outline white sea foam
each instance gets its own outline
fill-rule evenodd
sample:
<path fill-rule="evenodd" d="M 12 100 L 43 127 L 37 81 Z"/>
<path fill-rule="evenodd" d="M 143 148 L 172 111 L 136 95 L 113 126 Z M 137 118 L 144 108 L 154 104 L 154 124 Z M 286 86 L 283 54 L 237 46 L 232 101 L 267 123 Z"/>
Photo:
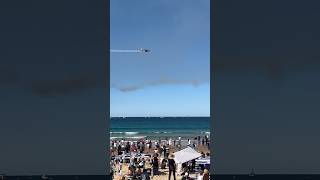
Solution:
<path fill-rule="evenodd" d="M 110 132 L 110 134 L 123 134 L 130 135 L 139 134 L 139 132 Z"/>
<path fill-rule="evenodd" d="M 132 135 L 139 134 L 138 132 L 125 132 L 124 134 L 128 135 Z"/>
<path fill-rule="evenodd" d="M 111 140 L 116 139 L 142 139 L 148 137 L 146 136 L 129 136 L 131 137 L 125 136 L 114 136 L 110 137 Z"/>
<path fill-rule="evenodd" d="M 110 132 L 110 134 L 124 134 L 124 132 Z"/>

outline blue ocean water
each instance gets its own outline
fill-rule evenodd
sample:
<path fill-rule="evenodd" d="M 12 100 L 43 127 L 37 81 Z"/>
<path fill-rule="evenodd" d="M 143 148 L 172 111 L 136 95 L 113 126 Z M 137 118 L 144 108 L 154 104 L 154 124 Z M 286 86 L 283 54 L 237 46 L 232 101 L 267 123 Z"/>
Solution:
<path fill-rule="evenodd" d="M 112 117 L 110 125 L 110 138 L 125 138 L 129 137 L 134 138 L 138 138 L 145 137 L 149 138 L 168 137 L 176 137 L 180 136 L 183 138 L 190 138 L 195 137 L 199 135 L 208 135 L 210 130 L 210 125 L 211 121 L 210 117 L 128 117 L 124 118 L 120 117 Z"/>

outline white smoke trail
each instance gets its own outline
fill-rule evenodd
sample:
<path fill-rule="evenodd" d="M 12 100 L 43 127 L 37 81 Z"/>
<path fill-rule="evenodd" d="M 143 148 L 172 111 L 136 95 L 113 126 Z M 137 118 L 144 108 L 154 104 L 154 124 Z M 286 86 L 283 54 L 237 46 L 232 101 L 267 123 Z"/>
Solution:
<path fill-rule="evenodd" d="M 137 50 L 120 50 L 110 49 L 110 52 L 119 52 L 124 53 L 129 52 L 127 53 L 137 52 L 137 53 L 141 51 Z"/>

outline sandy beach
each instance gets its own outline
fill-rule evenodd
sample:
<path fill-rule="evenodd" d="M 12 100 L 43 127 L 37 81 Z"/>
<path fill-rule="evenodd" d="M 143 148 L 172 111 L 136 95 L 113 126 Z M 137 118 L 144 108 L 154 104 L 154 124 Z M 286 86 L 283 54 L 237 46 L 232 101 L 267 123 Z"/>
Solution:
<path fill-rule="evenodd" d="M 128 141 L 122 140 L 122 144 L 129 143 L 133 145 L 130 148 L 130 154 L 141 153 L 149 156 L 146 158 L 142 158 L 144 161 L 151 160 L 154 155 L 157 154 L 160 162 L 164 159 L 167 159 L 162 151 L 162 147 L 164 144 L 168 152 L 169 149 L 169 152 L 165 153 L 170 155 L 187 147 L 191 147 L 198 152 L 208 156 L 210 155 L 210 151 L 207 144 L 202 144 L 202 141 L 194 140 L 196 139 L 190 140 L 184 139 L 180 141 L 181 147 L 178 142 L 170 142 L 167 140 L 151 140 L 153 145 L 151 148 L 145 147 L 142 152 L 141 149 L 136 149 L 135 145 L 139 142 L 139 141 Z M 128 162 L 117 163 L 116 161 L 113 161 L 112 164 L 114 172 L 114 180 L 130 179 L 128 175 L 129 173 L 129 167 L 130 163 Z M 157 175 L 153 175 L 153 173 L 151 173 L 152 165 L 148 165 L 146 164 L 144 168 L 139 169 L 136 171 L 143 171 L 143 169 L 149 169 L 149 173 L 151 180 L 168 180 L 169 170 L 167 166 L 163 168 L 159 167 L 159 172 Z M 110 150 L 110 152 L 112 157 L 116 157 L 118 154 L 118 150 L 115 145 Z M 181 179 L 182 177 L 177 169 L 176 174 L 177 179 Z M 196 178 L 196 174 L 190 173 L 190 177 Z M 111 141 L 111 146 L 114 145 L 115 141 Z M 139 140 L 145 142 L 149 142 L 143 140 Z M 120 140 L 117 144 L 121 144 Z M 156 147 L 155 144 L 160 145 Z M 121 172 L 119 171 L 121 168 Z"/>

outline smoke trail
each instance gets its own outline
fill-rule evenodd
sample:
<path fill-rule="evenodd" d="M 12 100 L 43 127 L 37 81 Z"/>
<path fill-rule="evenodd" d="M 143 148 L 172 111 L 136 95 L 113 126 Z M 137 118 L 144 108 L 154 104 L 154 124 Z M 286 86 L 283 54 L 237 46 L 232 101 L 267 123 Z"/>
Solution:
<path fill-rule="evenodd" d="M 205 80 L 177 80 L 165 78 L 163 78 L 153 81 L 146 82 L 139 84 L 129 85 L 119 86 L 115 84 L 112 84 L 111 87 L 119 90 L 122 92 L 130 92 L 134 91 L 148 87 L 152 86 L 171 85 L 178 85 L 189 84 L 193 86 L 193 87 L 197 87 L 202 84 L 208 82 Z"/>
<path fill-rule="evenodd" d="M 137 52 L 141 52 L 138 50 L 120 50 L 110 49 L 110 52 L 120 52 L 124 53 L 129 52 L 127 53 Z"/>

